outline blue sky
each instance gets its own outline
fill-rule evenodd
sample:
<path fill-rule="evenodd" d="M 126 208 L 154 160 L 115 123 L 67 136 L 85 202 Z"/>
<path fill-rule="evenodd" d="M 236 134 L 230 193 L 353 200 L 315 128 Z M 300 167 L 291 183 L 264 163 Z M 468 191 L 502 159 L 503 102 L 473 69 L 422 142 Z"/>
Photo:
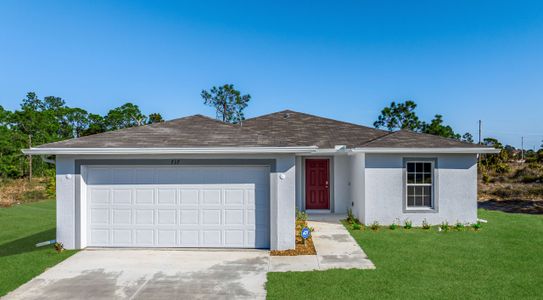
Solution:
<path fill-rule="evenodd" d="M 543 1 L 537 1 L 269 1 L 192 1 L 17 1 L 2 0 L 0 4 L 0 105 L 15 110 L 27 91 L 35 91 L 41 96 L 53 95 L 63 97 L 68 104 L 101 114 L 128 101 L 138 104 L 145 113 L 159 112 L 167 119 L 198 113 L 214 116 L 213 110 L 202 103 L 200 91 L 219 84 L 232 83 L 239 89 L 253 96 L 245 115 L 249 117 L 289 108 L 300 111 L 367 125 L 371 125 L 383 107 L 392 101 L 415 100 L 419 117 L 428 121 L 437 113 L 444 115 L 444 120 L 460 133 L 468 131 L 477 137 L 477 120 L 483 120 L 483 135 L 495 137 L 519 147 L 521 136 L 525 136 L 527 149 L 538 146 L 543 138 Z"/>

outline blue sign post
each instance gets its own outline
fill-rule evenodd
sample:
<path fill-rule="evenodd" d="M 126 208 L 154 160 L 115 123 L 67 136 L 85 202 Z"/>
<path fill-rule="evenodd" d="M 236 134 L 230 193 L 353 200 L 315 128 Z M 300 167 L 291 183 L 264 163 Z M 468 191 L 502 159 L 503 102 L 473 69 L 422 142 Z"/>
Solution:
<path fill-rule="evenodd" d="M 306 239 L 310 237 L 311 232 L 309 228 L 305 227 L 301 230 L 301 237 L 303 238 L 304 244 L 305 246 L 306 242 Z"/>

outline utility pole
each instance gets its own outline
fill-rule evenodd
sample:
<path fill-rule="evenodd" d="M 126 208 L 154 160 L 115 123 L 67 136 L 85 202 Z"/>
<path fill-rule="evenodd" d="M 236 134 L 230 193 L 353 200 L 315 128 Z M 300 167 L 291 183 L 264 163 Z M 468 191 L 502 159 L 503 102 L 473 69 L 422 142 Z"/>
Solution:
<path fill-rule="evenodd" d="M 521 161 L 524 162 L 524 138 L 522 135 L 521 140 Z"/>
<path fill-rule="evenodd" d="M 482 126 L 482 122 L 480 119 L 478 122 L 479 127 L 478 125 L 478 144 L 481 144 L 481 140 Z"/>
<path fill-rule="evenodd" d="M 32 155 L 29 155 L 29 181 L 32 181 Z M 28 136 L 29 150 L 32 146 L 32 135 L 29 134 Z"/>

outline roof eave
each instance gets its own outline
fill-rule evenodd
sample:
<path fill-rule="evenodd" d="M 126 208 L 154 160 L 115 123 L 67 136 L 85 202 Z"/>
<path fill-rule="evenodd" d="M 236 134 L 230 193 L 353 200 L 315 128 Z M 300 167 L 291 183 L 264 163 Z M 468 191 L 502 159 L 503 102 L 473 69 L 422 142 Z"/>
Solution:
<path fill-rule="evenodd" d="M 495 154 L 501 151 L 498 149 L 483 147 L 460 147 L 438 148 L 392 148 L 365 147 L 363 148 L 353 148 L 352 151 L 354 153 L 392 153 L 390 154 L 399 153 L 426 154 Z"/>
<path fill-rule="evenodd" d="M 215 147 L 193 148 L 37 148 L 23 149 L 22 152 L 28 155 L 116 155 L 139 154 L 149 155 L 162 154 L 236 154 L 240 153 L 245 154 L 272 153 L 308 153 L 316 151 L 317 146 L 304 146 L 300 147 Z"/>

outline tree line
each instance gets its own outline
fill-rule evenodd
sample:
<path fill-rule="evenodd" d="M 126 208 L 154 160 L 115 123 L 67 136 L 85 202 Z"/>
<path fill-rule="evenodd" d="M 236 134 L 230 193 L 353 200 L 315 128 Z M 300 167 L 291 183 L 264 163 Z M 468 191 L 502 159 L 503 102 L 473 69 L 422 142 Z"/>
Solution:
<path fill-rule="evenodd" d="M 16 178 L 28 176 L 33 173 L 39 176 L 51 174 L 54 168 L 39 157 L 25 157 L 20 150 L 43 144 L 136 126 L 150 124 L 164 121 L 160 113 L 144 114 L 137 105 L 128 102 L 118 107 L 110 109 L 105 115 L 91 113 L 81 108 L 68 106 L 63 98 L 52 96 L 48 96 L 41 99 L 33 92 L 29 92 L 21 102 L 20 108 L 13 111 L 6 110 L 0 105 L 0 178 Z M 389 130 L 406 129 L 460 140 L 473 143 L 473 137 L 468 133 L 461 135 L 453 130 L 451 126 L 444 124 L 443 116 L 438 114 L 429 122 L 421 121 L 415 111 L 417 104 L 413 101 L 406 101 L 402 103 L 393 102 L 383 109 L 373 125 L 378 128 L 385 128 Z M 215 108 L 217 119 L 234 124 L 241 123 L 245 118 L 244 111 L 251 99 L 250 94 L 243 94 L 234 88 L 233 84 L 227 84 L 202 91 L 200 95 L 204 104 Z M 482 161 L 482 165 L 498 168 L 505 162 L 515 156 L 518 151 L 512 146 L 504 146 L 497 140 L 493 138 L 485 138 L 482 144 L 504 150 L 498 155 L 486 155 Z M 528 158 L 543 162 L 543 149 L 536 152 L 526 152 Z"/>
<path fill-rule="evenodd" d="M 10 111 L 0 106 L 0 177 L 17 178 L 33 174 L 44 175 L 51 167 L 38 157 L 27 158 L 22 154 L 21 149 L 27 148 L 47 143 L 85 136 L 102 132 L 164 121 L 160 113 L 152 113 L 148 115 L 143 114 L 138 106 L 132 103 L 126 103 L 110 110 L 104 115 L 90 113 L 81 108 L 67 106 L 65 101 L 61 97 L 49 96 L 40 99 L 34 92 L 29 92 L 22 101 L 19 109 Z"/>

